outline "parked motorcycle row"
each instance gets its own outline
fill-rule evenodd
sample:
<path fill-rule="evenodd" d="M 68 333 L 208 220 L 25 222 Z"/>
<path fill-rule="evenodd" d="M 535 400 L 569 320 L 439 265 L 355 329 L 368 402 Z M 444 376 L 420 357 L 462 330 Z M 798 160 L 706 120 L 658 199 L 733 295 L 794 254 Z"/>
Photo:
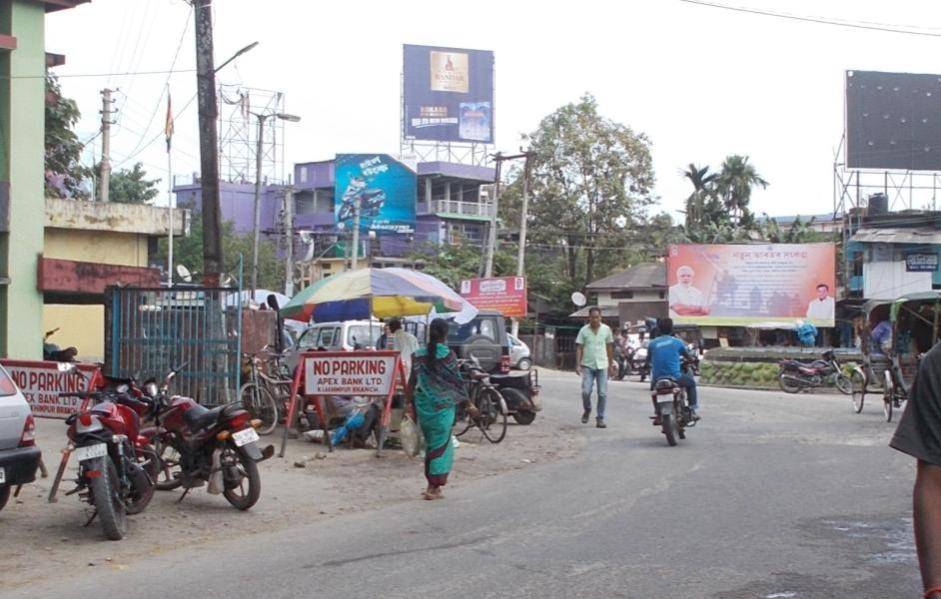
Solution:
<path fill-rule="evenodd" d="M 87 525 L 98 519 L 106 538 L 119 541 L 127 534 L 127 516 L 143 512 L 157 490 L 185 488 L 181 501 L 191 489 L 206 485 L 210 494 L 222 494 L 229 503 L 242 511 L 250 508 L 259 500 L 261 485 L 257 463 L 273 456 L 273 445 L 260 450 L 256 428 L 259 424 L 238 402 L 209 409 L 199 405 L 192 398 L 169 395 L 170 384 L 182 365 L 169 372 L 161 385 L 152 379 L 140 384 L 136 380 L 101 377 L 87 380 L 92 388 L 85 392 L 61 393 L 60 397 L 77 397 L 83 400 L 81 409 L 66 420 L 68 441 L 50 491 L 49 501 L 54 502 L 70 459 L 79 462 L 74 488 L 66 491 L 64 495 L 76 495 L 95 509 Z M 80 373 L 73 364 L 62 363 L 59 370 Z"/>

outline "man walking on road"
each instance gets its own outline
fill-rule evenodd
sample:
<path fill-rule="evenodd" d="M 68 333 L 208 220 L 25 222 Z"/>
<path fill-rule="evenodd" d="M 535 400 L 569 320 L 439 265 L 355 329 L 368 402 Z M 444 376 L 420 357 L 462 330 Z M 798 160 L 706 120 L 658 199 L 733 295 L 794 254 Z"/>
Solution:
<path fill-rule="evenodd" d="M 576 339 L 576 373 L 582 377 L 582 392 L 583 408 L 582 423 L 588 423 L 591 413 L 591 396 L 593 387 L 597 385 L 597 410 L 596 427 L 607 428 L 604 420 L 607 389 L 608 372 L 616 366 L 613 357 L 613 336 L 611 328 L 601 322 L 601 309 L 593 306 L 589 311 L 589 324 L 582 327 Z"/>

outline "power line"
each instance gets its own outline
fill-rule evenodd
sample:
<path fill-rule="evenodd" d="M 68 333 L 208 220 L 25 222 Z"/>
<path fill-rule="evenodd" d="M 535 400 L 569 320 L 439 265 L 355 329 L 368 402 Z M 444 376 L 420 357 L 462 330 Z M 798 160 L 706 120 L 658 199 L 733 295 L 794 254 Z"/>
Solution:
<path fill-rule="evenodd" d="M 731 11 L 805 22 L 837 26 L 857 29 L 931 37 L 941 37 L 941 32 L 921 31 L 890 26 L 884 26 L 876 24 L 869 24 L 862 22 L 851 22 L 819 17 L 812 17 L 733 6 L 699 0 L 678 0 L 684 3 Z"/>

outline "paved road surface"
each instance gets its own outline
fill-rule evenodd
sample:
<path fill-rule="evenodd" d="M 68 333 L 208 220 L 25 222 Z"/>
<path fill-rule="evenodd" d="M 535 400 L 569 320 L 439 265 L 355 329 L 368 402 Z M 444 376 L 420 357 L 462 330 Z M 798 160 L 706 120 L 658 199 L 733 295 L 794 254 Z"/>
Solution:
<path fill-rule="evenodd" d="M 704 419 L 678 447 L 670 448 L 648 420 L 650 403 L 642 384 L 611 383 L 608 430 L 579 425 L 578 380 L 573 374 L 543 375 L 545 417 L 572 420 L 571 434 L 586 434 L 590 441 L 581 457 L 464 485 L 456 479 L 445 501 L 413 503 L 332 519 L 326 525 L 306 526 L 300 521 L 290 531 L 228 540 L 221 530 L 219 543 L 183 549 L 120 569 L 96 567 L 78 578 L 56 579 L 53 572 L 45 582 L 0 597 L 227 597 L 475 597 L 706 597 L 729 598 L 916 597 L 919 585 L 910 521 L 910 492 L 915 463 L 885 446 L 894 426 L 884 423 L 875 404 L 855 416 L 846 397 L 703 389 Z"/>

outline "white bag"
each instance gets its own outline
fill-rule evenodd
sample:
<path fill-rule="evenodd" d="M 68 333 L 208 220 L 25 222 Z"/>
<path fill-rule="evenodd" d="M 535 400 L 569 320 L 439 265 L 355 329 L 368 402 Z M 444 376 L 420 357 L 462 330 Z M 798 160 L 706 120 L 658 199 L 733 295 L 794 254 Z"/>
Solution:
<path fill-rule="evenodd" d="M 411 457 L 417 456 L 423 444 L 422 434 L 419 426 L 407 414 L 403 416 L 399 429 L 399 436 L 402 447 L 406 454 Z"/>

